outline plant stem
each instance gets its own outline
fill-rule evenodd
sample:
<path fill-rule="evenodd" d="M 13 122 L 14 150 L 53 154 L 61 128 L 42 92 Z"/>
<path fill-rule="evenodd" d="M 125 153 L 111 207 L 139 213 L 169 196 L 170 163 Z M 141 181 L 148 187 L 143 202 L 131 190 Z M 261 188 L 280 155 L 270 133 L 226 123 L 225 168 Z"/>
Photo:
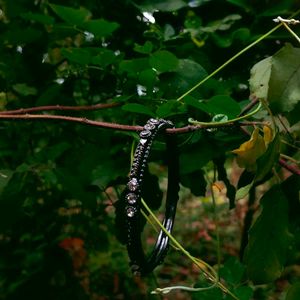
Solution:
<path fill-rule="evenodd" d="M 255 114 L 260 110 L 262 106 L 260 102 L 258 106 L 256 109 L 249 113 L 245 115 L 241 116 L 238 117 L 227 121 L 221 122 L 203 122 L 191 119 L 191 118 L 188 119 L 189 123 L 193 124 L 194 125 L 203 125 L 210 126 L 208 125 L 215 126 L 221 126 L 233 123 L 238 121 L 243 120 L 250 117 L 251 116 Z"/>
<path fill-rule="evenodd" d="M 232 62 L 240 56 L 246 52 L 261 41 L 270 35 L 283 25 L 280 23 L 269 31 L 247 46 L 240 51 L 229 59 L 227 61 L 214 71 L 186 92 L 184 94 L 177 98 L 177 101 L 181 101 L 181 100 L 200 86 L 204 83 L 209 79 L 215 75 Z M 289 17 L 291 18 L 300 13 L 300 10 L 298 10 L 294 13 Z"/>
<path fill-rule="evenodd" d="M 166 229 L 156 217 L 152 211 L 143 199 L 141 199 L 142 204 L 144 207 L 152 217 L 154 220 L 169 238 L 177 248 L 195 264 L 207 277 L 210 280 L 214 283 L 213 286 L 212 286 L 205 288 L 196 289 L 187 287 L 184 287 L 185 290 L 192 291 L 197 291 L 210 289 L 215 285 L 216 285 L 226 293 L 236 300 L 239 300 L 235 295 L 222 284 L 219 280 L 218 274 L 216 272 L 211 266 L 204 261 L 196 258 L 189 253 L 167 230 Z M 172 289 L 171 287 L 166 289 L 167 292 L 171 290 Z M 156 291 L 160 292 L 164 289 L 159 289 Z"/>
<path fill-rule="evenodd" d="M 286 29 L 294 36 L 299 43 L 300 43 L 300 39 L 298 35 L 284 22 L 281 22 Z"/>

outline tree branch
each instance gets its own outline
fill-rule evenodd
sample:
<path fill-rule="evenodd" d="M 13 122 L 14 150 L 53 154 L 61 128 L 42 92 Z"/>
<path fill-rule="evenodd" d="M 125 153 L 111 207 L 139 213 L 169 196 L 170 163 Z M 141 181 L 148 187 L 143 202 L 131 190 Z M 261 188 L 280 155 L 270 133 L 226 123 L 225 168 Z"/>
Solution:
<path fill-rule="evenodd" d="M 287 163 L 284 159 L 279 159 L 279 164 L 286 169 L 292 173 L 298 175 L 300 175 L 300 169 L 295 165 L 291 165 Z"/>
<path fill-rule="evenodd" d="M 53 120 L 66 121 L 78 123 L 93 126 L 122 131 L 134 131 L 138 132 L 143 130 L 143 126 L 138 126 L 126 125 L 114 123 L 98 121 L 94 121 L 86 118 L 66 116 L 57 115 L 37 114 L 6 114 L 0 113 L 0 119 L 5 120 L 15 119 L 16 120 Z M 189 125 L 184 127 L 171 129 L 166 129 L 167 133 L 172 134 L 177 134 L 193 132 L 202 129 L 219 127 L 220 126 L 206 125 L 200 125 L 192 126 L 194 125 Z M 294 174 L 300 175 L 300 169 L 293 165 L 288 164 L 284 159 L 280 159 L 278 163 L 289 171 Z M 238 122 L 240 127 L 252 125 L 256 125 L 256 122 Z M 227 127 L 236 126 L 236 123 L 228 123 L 222 127 Z"/>
<path fill-rule="evenodd" d="M 58 105 L 46 106 L 42 106 L 26 108 L 17 109 L 17 110 L 0 111 L 0 115 L 8 115 L 23 114 L 41 111 L 85 111 L 98 110 L 108 108 L 110 108 L 123 105 L 120 103 L 114 102 L 116 103 L 103 103 L 94 105 L 82 106 L 66 106 Z"/>
<path fill-rule="evenodd" d="M 79 123 L 86 125 L 118 130 L 123 131 L 142 131 L 144 127 L 140 126 L 125 125 L 116 123 L 98 121 L 94 121 L 86 118 L 57 115 L 39 114 L 4 114 L 0 113 L 0 119 L 7 120 L 11 119 L 20 120 L 58 120 Z M 189 125 L 179 128 L 167 129 L 166 132 L 170 134 L 177 134 L 193 132 L 201 129 L 212 128 L 220 128 L 220 126 L 216 125 L 212 125 L 206 124 L 208 125 Z M 258 122 L 251 123 L 253 122 L 240 122 L 238 126 L 247 126 L 256 125 Z M 236 126 L 235 122 L 222 125 L 222 128 Z"/>

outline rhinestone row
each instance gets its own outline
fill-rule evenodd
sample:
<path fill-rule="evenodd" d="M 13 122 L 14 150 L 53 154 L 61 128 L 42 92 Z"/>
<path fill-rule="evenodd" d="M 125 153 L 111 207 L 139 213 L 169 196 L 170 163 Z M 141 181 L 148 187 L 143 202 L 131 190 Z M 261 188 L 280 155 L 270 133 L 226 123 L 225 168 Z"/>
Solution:
<path fill-rule="evenodd" d="M 173 127 L 172 123 L 163 119 L 157 119 L 151 118 L 145 125 L 139 135 L 140 136 L 140 140 L 135 152 L 132 167 L 130 174 L 130 179 L 126 186 L 128 191 L 125 196 L 126 204 L 126 214 L 128 218 L 132 218 L 136 215 L 139 208 L 139 201 L 141 196 L 141 192 L 140 188 L 144 174 L 145 169 L 150 152 L 150 150 L 153 140 L 160 129 L 169 127 Z"/>

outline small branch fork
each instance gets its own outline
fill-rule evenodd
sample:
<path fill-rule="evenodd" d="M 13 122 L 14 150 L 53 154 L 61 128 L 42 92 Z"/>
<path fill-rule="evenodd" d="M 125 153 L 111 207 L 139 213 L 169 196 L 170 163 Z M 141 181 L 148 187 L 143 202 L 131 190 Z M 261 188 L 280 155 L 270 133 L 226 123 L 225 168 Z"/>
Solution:
<path fill-rule="evenodd" d="M 115 107 L 123 105 L 121 103 L 106 103 L 104 104 L 99 104 L 87 106 L 63 106 L 59 105 L 34 107 L 22 109 L 4 111 L 0 112 L 0 120 L 52 120 L 73 122 L 91 126 L 122 131 L 131 131 L 138 132 L 143 130 L 142 126 L 127 125 L 115 123 L 91 120 L 86 118 L 60 115 L 40 114 L 29 114 L 34 112 L 49 111 L 89 111 Z M 236 122 L 229 123 L 220 125 L 216 124 L 189 125 L 179 128 L 167 129 L 167 133 L 172 134 L 179 134 L 190 133 L 202 129 L 223 127 L 221 128 L 236 126 Z M 294 174 L 300 175 L 300 169 L 293 165 L 288 164 L 282 157 L 279 161 L 280 165 L 289 171 Z M 265 124 L 264 122 L 238 122 L 239 127 L 259 125 Z M 249 111 L 258 101 L 257 99 L 253 99 L 249 105 L 242 111 L 241 115 Z"/>
<path fill-rule="evenodd" d="M 300 44 L 300 39 L 298 35 L 288 26 L 291 25 L 295 25 L 300 24 L 300 21 L 295 19 L 285 19 L 279 16 L 276 18 L 272 20 L 277 23 L 281 23 L 296 39 Z"/>
<path fill-rule="evenodd" d="M 273 19 L 274 22 L 279 23 L 285 23 L 291 25 L 295 25 L 300 23 L 300 21 L 295 19 L 285 19 L 280 16 L 277 16 L 279 17 Z"/>

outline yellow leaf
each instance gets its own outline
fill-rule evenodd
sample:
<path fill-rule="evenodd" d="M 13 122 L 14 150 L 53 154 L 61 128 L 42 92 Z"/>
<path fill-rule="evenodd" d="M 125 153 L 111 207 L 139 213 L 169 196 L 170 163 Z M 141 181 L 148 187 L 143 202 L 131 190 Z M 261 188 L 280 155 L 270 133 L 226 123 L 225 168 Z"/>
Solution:
<path fill-rule="evenodd" d="M 232 151 L 233 153 L 237 154 L 237 161 L 238 165 L 242 168 L 246 168 L 249 171 L 255 171 L 256 167 L 256 162 L 257 158 L 261 156 L 266 150 L 265 142 L 263 137 L 259 134 L 259 128 L 255 128 L 255 129 L 252 134 L 250 140 L 246 141 L 245 143 L 241 144 L 239 148 Z"/>
<path fill-rule="evenodd" d="M 269 144 L 273 139 L 273 132 L 271 127 L 269 126 L 264 126 L 263 129 L 264 135 L 264 139 L 265 145 L 267 148 Z"/>

